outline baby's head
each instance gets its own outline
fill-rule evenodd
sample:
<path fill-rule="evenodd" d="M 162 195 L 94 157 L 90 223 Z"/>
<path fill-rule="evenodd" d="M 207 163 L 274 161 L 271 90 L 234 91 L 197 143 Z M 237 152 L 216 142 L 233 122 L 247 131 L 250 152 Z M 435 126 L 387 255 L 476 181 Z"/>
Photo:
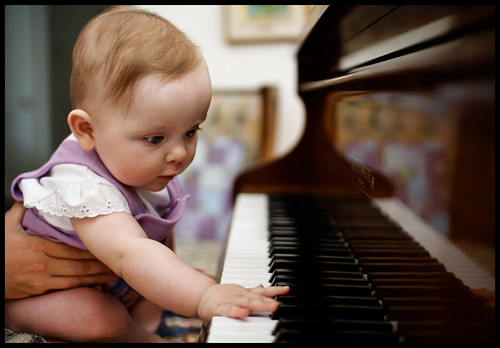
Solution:
<path fill-rule="evenodd" d="M 73 70 L 71 80 L 71 93 L 73 109 L 68 116 L 68 124 L 84 150 L 94 150 L 114 177 L 126 185 L 157 191 L 163 189 L 170 180 L 184 171 L 195 157 L 198 128 L 205 121 L 210 103 L 212 90 L 208 68 L 199 50 L 183 33 L 162 17 L 144 11 L 119 7 L 105 12 L 92 19 L 84 28 L 77 40 L 73 54 Z"/>
<path fill-rule="evenodd" d="M 198 49 L 189 39 L 186 35 L 164 18 L 146 11 L 125 6 L 116 6 L 98 15 L 88 22 L 80 33 L 73 50 L 73 65 L 71 79 L 71 97 L 73 109 L 83 109 L 90 113 L 104 101 L 114 102 L 133 93 L 135 83 L 142 77 L 151 74 L 158 74 L 167 79 L 175 79 L 193 71 L 204 61 Z"/>

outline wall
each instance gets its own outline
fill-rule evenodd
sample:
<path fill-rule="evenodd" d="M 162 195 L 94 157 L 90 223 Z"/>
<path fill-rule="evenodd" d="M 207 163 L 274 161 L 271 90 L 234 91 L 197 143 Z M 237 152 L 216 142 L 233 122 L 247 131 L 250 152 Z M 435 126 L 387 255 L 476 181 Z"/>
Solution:
<path fill-rule="evenodd" d="M 59 144 L 70 132 L 65 118 L 71 109 L 69 86 L 71 71 L 71 55 L 74 43 L 81 29 L 90 18 L 103 10 L 106 5 L 6 5 L 5 10 L 5 150 L 4 195 L 6 210 L 10 207 L 13 201 L 10 195 L 10 184 L 19 173 L 36 169 L 44 163 Z"/>
<path fill-rule="evenodd" d="M 104 5 L 17 5 L 5 7 L 5 165 L 4 189 L 6 208 L 10 207 L 10 182 L 21 172 L 35 169 L 48 159 L 51 153 L 69 129 L 64 121 L 71 108 L 69 98 L 70 53 L 77 35 L 85 22 L 93 15 L 101 11 Z M 290 150 L 300 138 L 304 122 L 304 108 L 296 93 L 297 77 L 295 55 L 298 44 L 289 42 L 265 44 L 229 45 L 224 38 L 221 5 L 158 5 L 141 7 L 154 11 L 167 18 L 188 34 L 201 49 L 210 69 L 214 89 L 228 89 L 259 88 L 266 84 L 278 87 L 278 115 L 274 148 L 276 154 L 283 154 Z M 68 60 L 68 64 L 53 59 Z"/>
<path fill-rule="evenodd" d="M 49 72 L 48 65 L 49 49 L 47 44 L 48 40 L 47 8 L 42 6 L 5 6 L 5 112 L 4 116 L 5 126 L 5 195 L 10 197 L 10 183 L 16 175 L 24 171 L 33 170 L 42 164 L 50 153 L 51 140 L 50 117 L 50 90 L 48 80 Z"/>
<path fill-rule="evenodd" d="M 207 62 L 210 72 L 214 89 L 247 88 L 259 88 L 266 84 L 273 85 L 278 88 L 278 115 L 274 150 L 276 154 L 283 154 L 287 152 L 294 146 L 301 136 L 304 125 L 304 107 L 296 92 L 297 82 L 296 54 L 297 43 L 285 42 L 273 43 L 234 45 L 228 43 L 224 37 L 223 26 L 222 5 L 141 5 L 141 7 L 160 14 L 186 33 L 201 49 Z"/>

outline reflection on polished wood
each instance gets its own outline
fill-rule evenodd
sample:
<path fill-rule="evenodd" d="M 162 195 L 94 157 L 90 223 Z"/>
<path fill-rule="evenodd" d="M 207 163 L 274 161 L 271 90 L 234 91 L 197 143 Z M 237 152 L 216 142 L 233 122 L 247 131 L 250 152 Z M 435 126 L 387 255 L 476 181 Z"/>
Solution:
<path fill-rule="evenodd" d="M 271 234 L 271 201 L 277 201 L 278 220 L 284 223 L 284 232 L 296 233 L 296 253 L 282 255 L 283 259 L 296 258 L 309 262 L 315 251 L 302 252 L 301 243 L 310 245 L 320 226 L 327 226 L 325 234 L 317 244 L 322 251 L 326 249 L 323 244 L 338 237 L 353 251 L 354 267 L 359 265 L 384 308 L 389 319 L 395 321 L 397 336 L 391 330 L 366 338 L 403 342 L 494 342 L 494 243 L 495 239 L 494 196 L 495 45 L 494 6 L 366 6 L 332 5 L 315 12 L 314 24 L 309 23 L 297 54 L 299 73 L 298 92 L 306 107 L 306 124 L 302 138 L 295 148 L 280 158 L 269 159 L 241 173 L 234 185 L 235 212 L 225 253 L 228 263 L 221 261 L 223 267 L 232 268 L 231 261 L 234 257 L 267 257 L 267 250 L 254 250 L 249 242 L 255 238 L 258 245 L 267 245 L 266 233 Z M 418 103 L 419 110 L 429 110 L 431 116 L 446 121 L 444 151 L 441 161 L 445 173 L 437 183 L 445 196 L 448 233 L 438 233 L 397 198 L 401 188 L 398 178 L 384 166 L 377 167 L 369 161 L 356 161 L 339 146 L 339 105 L 346 100 L 358 100 L 379 95 L 402 96 Z M 294 326 L 302 314 L 297 303 L 307 303 L 308 308 L 319 308 L 317 304 L 308 302 L 314 296 L 326 300 L 311 289 L 290 299 L 282 311 L 293 317 L 285 320 L 276 315 L 277 323 L 269 321 L 259 312 L 259 325 L 267 333 L 261 337 L 252 330 L 252 320 L 237 322 L 225 321 L 223 327 L 239 327 L 228 336 L 212 327 L 218 338 L 232 342 L 243 337 L 259 342 L 317 339 L 321 341 L 364 340 L 361 336 L 348 338 L 327 311 L 319 318 L 310 317 L 318 325 L 309 325 L 314 332 L 307 333 L 307 325 Z M 409 260 L 400 258 L 401 264 L 391 265 L 394 256 L 376 259 L 356 254 L 356 245 L 364 235 L 375 253 L 397 229 L 405 239 L 418 242 L 430 255 Z M 408 263 L 414 270 L 420 261 L 424 267 L 437 268 L 436 273 L 421 271 L 421 278 L 401 277 Z M 316 271 L 312 265 L 306 272 L 300 271 L 295 290 L 299 292 L 307 287 L 300 278 Z M 318 202 L 327 202 L 329 218 L 316 225 L 315 219 L 325 218 Z M 398 118 L 412 112 L 411 102 L 404 103 Z M 390 285 L 395 280 L 412 284 L 428 282 L 426 286 Z M 316 217 L 311 222 L 309 213 L 301 214 L 305 203 Z M 351 329 L 358 328 L 363 317 L 353 319 Z M 398 244 L 391 253 L 405 253 Z M 436 297 L 424 295 L 426 291 L 440 293 Z M 258 259 L 256 263 L 265 268 L 267 261 Z M 452 284 L 434 273 L 450 277 Z M 444 286 L 434 287 L 430 284 L 442 281 Z M 287 276 L 293 276 L 297 269 L 289 269 Z M 324 278 L 320 277 L 316 281 L 324 285 Z M 378 324 L 387 324 L 384 316 Z M 271 334 L 277 328 L 279 338 Z M 302 214 L 306 220 L 297 222 Z M 317 228 L 306 228 L 313 223 Z M 240 336 L 239 332 L 253 334 Z"/>

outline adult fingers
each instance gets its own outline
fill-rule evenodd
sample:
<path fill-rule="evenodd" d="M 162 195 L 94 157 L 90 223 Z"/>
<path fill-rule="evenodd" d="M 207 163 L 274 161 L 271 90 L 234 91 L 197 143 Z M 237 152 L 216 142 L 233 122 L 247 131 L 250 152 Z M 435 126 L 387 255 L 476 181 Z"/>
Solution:
<path fill-rule="evenodd" d="M 97 285 L 106 283 L 112 281 L 116 279 L 116 275 L 107 273 L 103 273 L 99 274 L 77 277 L 52 277 L 50 284 L 50 290 L 62 290 L 72 288 L 87 286 Z"/>
<path fill-rule="evenodd" d="M 54 258 L 49 260 L 47 264 L 47 271 L 51 276 L 68 277 L 80 277 L 96 275 L 103 274 L 112 274 L 112 271 L 105 265 L 99 261 L 95 260 L 86 260 L 64 259 L 60 259 Z"/>
<path fill-rule="evenodd" d="M 10 209 L 8 213 L 6 214 L 12 215 L 12 217 L 20 223 L 21 222 L 26 211 L 26 208 L 24 207 L 22 202 L 18 202 L 16 201 Z"/>
<path fill-rule="evenodd" d="M 55 258 L 64 259 L 87 260 L 96 260 L 95 256 L 94 256 L 87 250 L 80 249 L 63 243 L 54 242 L 47 239 L 40 237 L 36 237 L 42 239 L 39 241 L 42 245 L 42 250 L 49 256 Z"/>
<path fill-rule="evenodd" d="M 6 235 L 12 232 L 20 232 L 25 233 L 22 227 L 22 222 L 26 209 L 21 202 L 15 202 L 13 206 L 6 212 L 5 217 L 5 233 Z"/>

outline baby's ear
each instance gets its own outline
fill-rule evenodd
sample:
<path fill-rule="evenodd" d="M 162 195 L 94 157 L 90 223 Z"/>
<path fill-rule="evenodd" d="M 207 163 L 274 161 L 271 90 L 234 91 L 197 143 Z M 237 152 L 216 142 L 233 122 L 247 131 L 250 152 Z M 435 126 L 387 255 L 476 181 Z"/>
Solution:
<path fill-rule="evenodd" d="M 83 149 L 88 150 L 93 150 L 95 146 L 95 141 L 93 133 L 94 133 L 93 129 L 92 118 L 87 112 L 81 109 L 74 109 L 68 114 L 67 121 L 69 126 L 72 132 L 79 142 Z"/>

